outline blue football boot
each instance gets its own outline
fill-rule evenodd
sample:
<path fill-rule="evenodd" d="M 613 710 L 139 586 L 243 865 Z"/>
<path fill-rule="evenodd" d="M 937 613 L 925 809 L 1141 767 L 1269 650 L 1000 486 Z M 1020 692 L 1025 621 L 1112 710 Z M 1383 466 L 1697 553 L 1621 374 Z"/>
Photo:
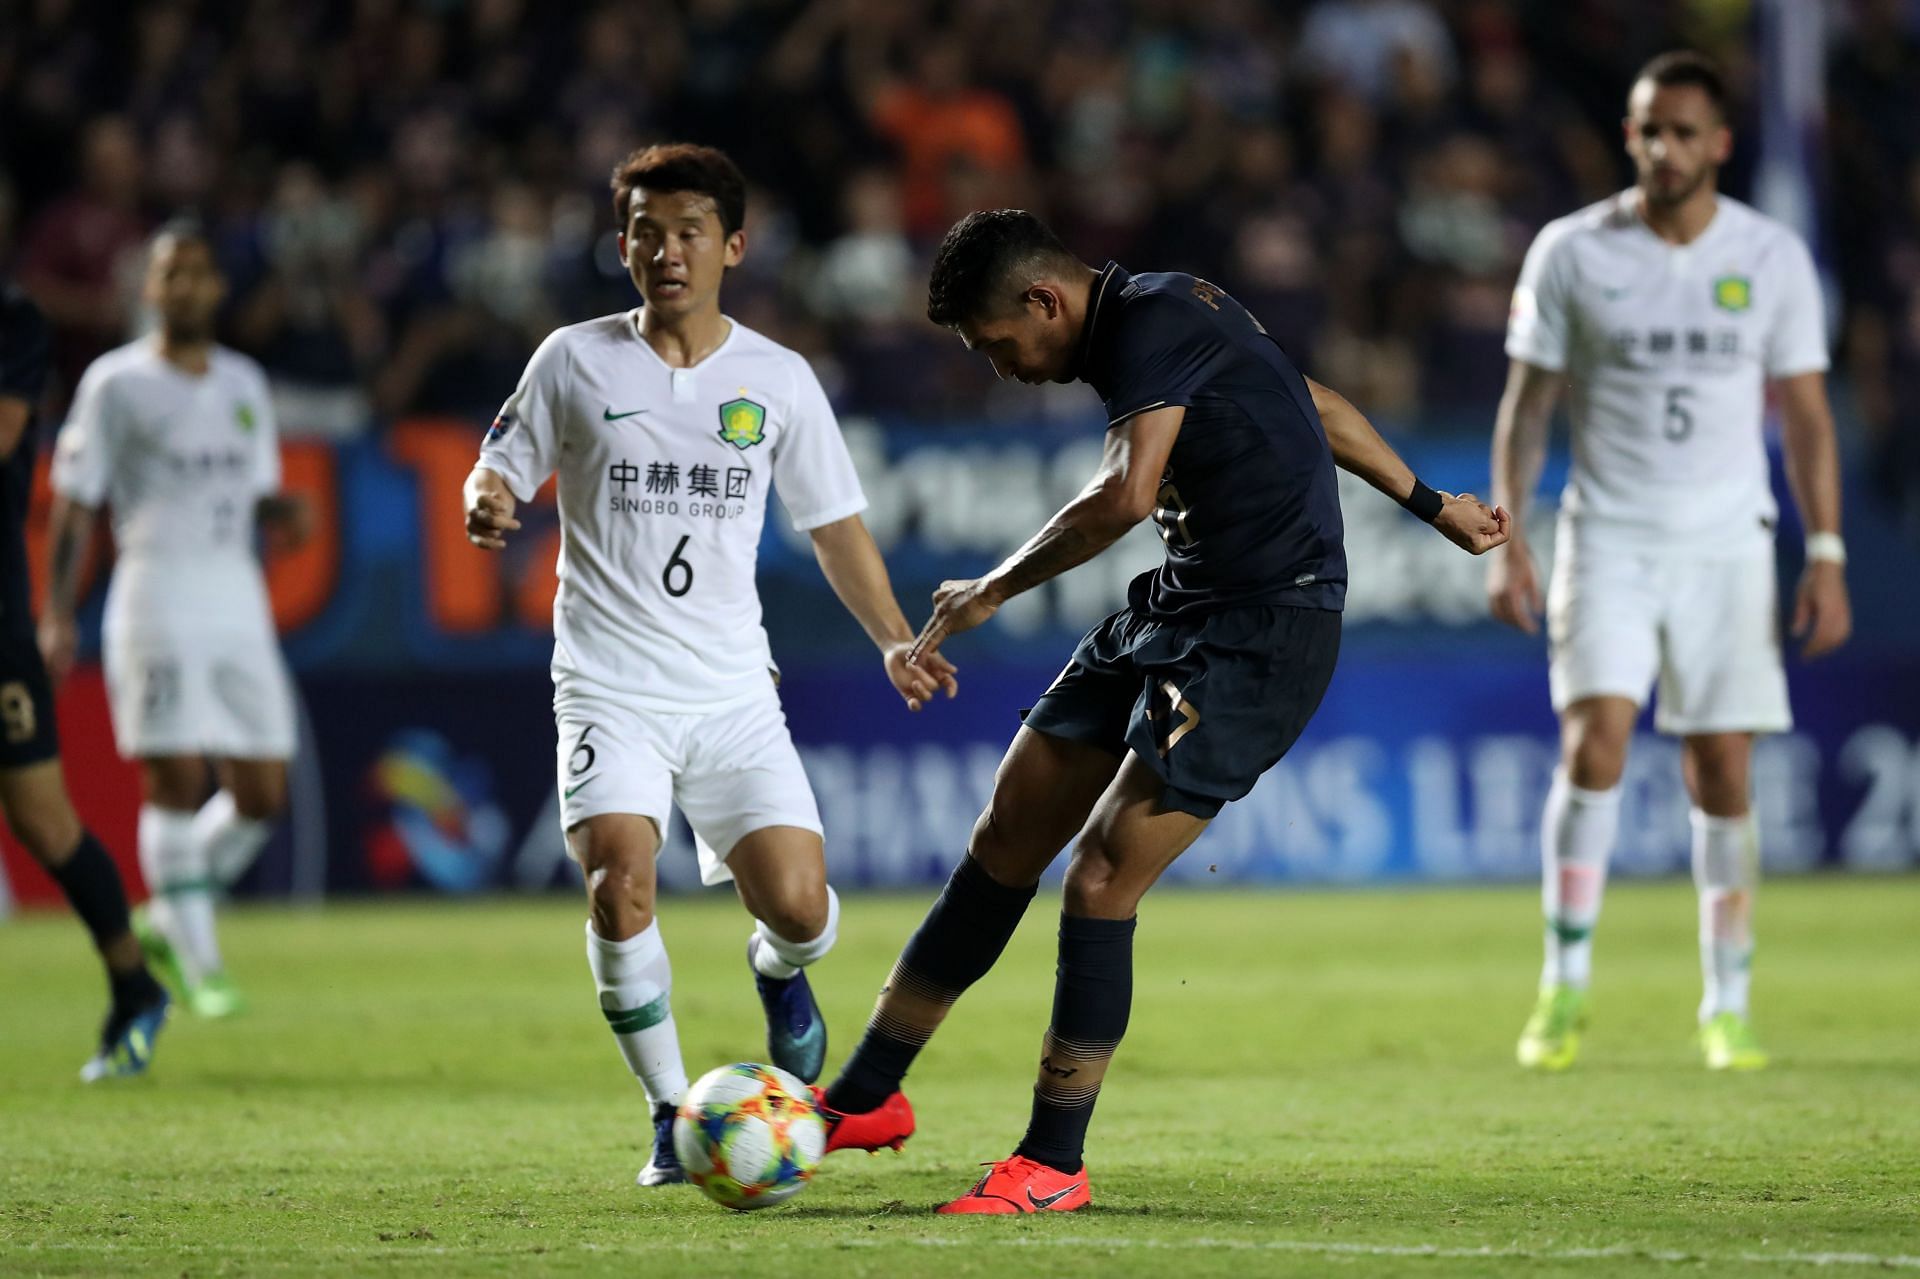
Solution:
<path fill-rule="evenodd" d="M 673 1131 L 676 1109 L 671 1103 L 663 1102 L 656 1105 L 653 1110 L 654 1139 L 652 1155 L 636 1178 L 637 1185 L 652 1186 L 685 1183 L 688 1179 L 673 1144 Z"/>
<path fill-rule="evenodd" d="M 749 939 L 748 958 L 767 1020 L 769 1057 L 773 1064 L 811 1085 L 822 1074 L 828 1043 L 826 1023 L 813 995 L 804 971 L 785 979 L 770 978 L 760 973 L 753 961 L 761 940 L 757 933 Z"/>
<path fill-rule="evenodd" d="M 123 1017 L 117 1010 L 111 1014 L 103 1031 L 100 1049 L 80 1070 L 80 1079 L 89 1083 L 108 1078 L 135 1076 L 145 1072 L 151 1059 L 157 1037 L 169 1013 L 171 998 L 164 989 L 156 987 L 157 999 Z"/>

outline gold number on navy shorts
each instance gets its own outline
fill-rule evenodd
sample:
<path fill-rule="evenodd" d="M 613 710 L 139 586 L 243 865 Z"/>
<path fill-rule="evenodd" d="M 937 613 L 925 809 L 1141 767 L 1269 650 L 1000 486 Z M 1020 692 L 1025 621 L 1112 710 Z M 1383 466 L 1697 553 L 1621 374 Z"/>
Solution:
<path fill-rule="evenodd" d="M 16 681 L 0 686 L 0 723 L 4 724 L 5 739 L 10 744 L 17 744 L 30 740 L 35 734 L 37 726 L 36 710 L 31 692 L 25 682 Z"/>
<path fill-rule="evenodd" d="M 1181 740 L 1198 726 L 1201 720 L 1201 712 L 1184 698 L 1180 689 L 1169 680 L 1161 683 L 1149 708 L 1148 718 L 1161 730 L 1158 754 L 1165 758 Z"/>
<path fill-rule="evenodd" d="M 1188 507 L 1171 481 L 1166 481 L 1161 484 L 1156 497 L 1156 506 L 1152 516 L 1163 540 L 1170 546 L 1192 546 L 1194 539 L 1187 525 Z"/>

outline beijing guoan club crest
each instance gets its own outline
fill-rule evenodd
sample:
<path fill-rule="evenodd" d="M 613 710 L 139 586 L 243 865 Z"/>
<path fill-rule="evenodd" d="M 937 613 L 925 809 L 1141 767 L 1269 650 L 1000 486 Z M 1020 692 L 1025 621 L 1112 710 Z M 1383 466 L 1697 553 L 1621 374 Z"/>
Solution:
<path fill-rule="evenodd" d="M 1717 307 L 1731 313 L 1740 313 L 1749 309 L 1752 303 L 1750 278 L 1742 275 L 1727 275 L 1716 278 L 1713 282 L 1713 301 Z"/>
<path fill-rule="evenodd" d="M 763 442 L 766 411 L 764 407 L 749 399 L 737 398 L 720 405 L 719 412 L 721 426 L 718 434 L 723 441 L 742 451 Z"/>

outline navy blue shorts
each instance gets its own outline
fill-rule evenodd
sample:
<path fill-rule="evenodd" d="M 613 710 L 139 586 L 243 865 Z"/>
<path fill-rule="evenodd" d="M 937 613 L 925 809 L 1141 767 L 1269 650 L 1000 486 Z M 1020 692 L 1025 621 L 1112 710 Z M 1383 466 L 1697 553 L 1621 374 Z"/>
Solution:
<path fill-rule="evenodd" d="M 1024 718 L 1027 725 L 1041 732 L 1094 745 L 1122 757 L 1130 749 L 1166 781 L 1165 806 L 1211 819 L 1227 802 L 1241 798 L 1291 748 L 1320 704 L 1336 666 L 1341 630 L 1340 612 L 1285 606 L 1255 606 L 1227 610 L 1190 621 L 1155 621 L 1126 608 L 1103 621 L 1080 641 L 1068 666 Z"/>
<path fill-rule="evenodd" d="M 23 768 L 50 760 L 59 754 L 52 687 L 32 629 L 0 626 L 0 768 Z"/>

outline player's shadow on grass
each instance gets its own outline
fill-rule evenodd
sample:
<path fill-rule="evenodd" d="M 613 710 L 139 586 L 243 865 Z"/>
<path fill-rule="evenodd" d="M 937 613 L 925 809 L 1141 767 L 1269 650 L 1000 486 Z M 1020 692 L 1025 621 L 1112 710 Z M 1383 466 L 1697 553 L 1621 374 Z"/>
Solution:
<path fill-rule="evenodd" d="M 795 1204 L 779 1209 L 780 1218 L 801 1218 L 822 1221 L 920 1222 L 937 1219 L 936 1209 L 943 1200 L 916 1201 L 892 1200 L 880 1205 L 840 1204 Z M 1156 1217 L 1192 1222 L 1221 1221 L 1245 1222 L 1248 1215 L 1248 1206 L 1222 1203 L 1210 1208 L 1184 1207 L 1177 1212 L 1147 1204 L 1115 1207 L 1092 1204 L 1071 1213 L 1047 1213 L 1021 1214 L 1029 1219 L 1055 1219 L 1097 1217 Z M 941 1220 L 974 1220 L 968 1217 Z"/>

